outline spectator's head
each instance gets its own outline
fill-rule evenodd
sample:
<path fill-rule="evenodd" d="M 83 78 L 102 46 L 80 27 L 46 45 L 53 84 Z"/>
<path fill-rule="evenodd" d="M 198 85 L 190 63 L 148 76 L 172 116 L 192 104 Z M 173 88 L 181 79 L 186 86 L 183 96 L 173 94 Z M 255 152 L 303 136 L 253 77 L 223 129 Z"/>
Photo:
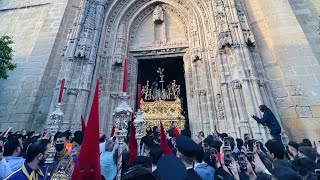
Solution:
<path fill-rule="evenodd" d="M 139 156 L 134 160 L 133 164 L 134 166 L 139 165 L 147 169 L 151 169 L 151 167 L 152 167 L 150 158 L 145 156 Z"/>
<path fill-rule="evenodd" d="M 111 140 L 106 140 L 105 145 L 105 151 L 110 152 L 112 152 L 114 147 L 114 142 Z"/>
<path fill-rule="evenodd" d="M 8 138 L 8 139 L 4 146 L 4 154 L 2 155 L 7 156 L 12 156 L 16 157 L 21 156 L 22 150 L 22 146 L 18 138 L 19 137 L 13 136 L 10 138 Z"/>
<path fill-rule="evenodd" d="M 204 158 L 204 151 L 202 147 L 200 146 L 199 145 L 196 151 L 195 158 L 196 163 L 200 163 L 203 162 Z"/>
<path fill-rule="evenodd" d="M 292 168 L 301 175 L 304 176 L 306 176 L 308 172 L 313 173 L 316 168 L 317 170 L 317 166 L 316 163 L 312 160 L 308 158 L 301 158 L 297 157 L 292 161 L 291 165 L 292 163 Z"/>
<path fill-rule="evenodd" d="M 153 128 L 153 132 L 158 132 L 159 131 L 157 126 L 154 126 Z"/>
<path fill-rule="evenodd" d="M 220 149 L 223 143 L 221 141 L 215 140 L 214 141 L 213 140 L 210 146 L 210 147 L 215 149 L 217 151 L 215 152 L 220 152 Z"/>
<path fill-rule="evenodd" d="M 22 129 L 21 132 L 21 133 L 23 136 L 27 135 L 27 133 L 26 129 Z"/>
<path fill-rule="evenodd" d="M 283 159 L 284 157 L 285 151 L 283 146 L 280 142 L 272 140 L 268 140 L 266 144 L 265 145 L 268 151 L 269 156 L 274 160 L 277 159 Z"/>
<path fill-rule="evenodd" d="M 151 127 L 147 127 L 146 130 L 147 135 L 151 135 L 152 133 Z"/>
<path fill-rule="evenodd" d="M 68 142 L 68 135 L 65 133 L 60 133 L 57 138 L 56 142 L 55 147 L 57 151 L 57 152 L 61 152 L 65 147 L 65 146 Z"/>
<path fill-rule="evenodd" d="M 181 135 L 180 135 L 176 137 L 176 141 L 177 157 L 181 159 L 181 160 L 185 165 L 186 166 L 192 165 L 194 160 L 195 154 L 197 150 L 198 146 L 193 140 L 185 136 Z"/>
<path fill-rule="evenodd" d="M 291 141 L 288 143 L 288 145 L 287 149 L 289 154 L 294 157 L 295 157 L 299 154 L 298 153 L 299 144 L 295 142 Z"/>
<path fill-rule="evenodd" d="M 150 156 L 149 156 L 151 160 L 151 163 L 154 165 L 156 165 L 158 161 L 162 155 L 162 148 L 161 150 L 160 146 L 156 145 L 152 146 L 151 145 L 150 152 Z"/>
<path fill-rule="evenodd" d="M 73 141 L 80 145 L 81 145 L 84 137 L 84 133 L 81 131 L 76 131 L 74 134 L 74 136 Z"/>
<path fill-rule="evenodd" d="M 300 146 L 298 149 L 298 157 L 301 158 L 308 158 L 314 161 L 316 161 L 317 156 L 317 152 L 311 147 L 307 146 Z"/>
<path fill-rule="evenodd" d="M 312 144 L 310 140 L 308 139 L 303 139 L 301 145 L 302 146 L 307 146 L 312 147 Z"/>
<path fill-rule="evenodd" d="M 144 150 L 147 154 L 150 153 L 150 147 L 154 145 L 155 144 L 152 137 L 151 136 L 147 136 L 143 138 L 142 141 L 144 146 Z"/>
<path fill-rule="evenodd" d="M 203 140 L 204 138 L 204 132 L 202 131 L 201 130 L 198 134 L 198 138 L 199 140 Z"/>
<path fill-rule="evenodd" d="M 47 142 L 49 141 L 36 141 L 28 146 L 26 153 L 26 163 L 33 163 L 34 166 L 30 166 L 33 167 L 37 167 L 34 169 L 38 169 L 41 167 L 45 165 L 45 161 L 47 157 L 48 153 L 49 148 L 50 150 L 50 144 Z"/>
<path fill-rule="evenodd" d="M 218 135 L 220 141 L 223 142 L 223 139 L 229 136 L 227 135 L 229 134 L 223 133 Z"/>
<path fill-rule="evenodd" d="M 276 169 L 274 170 L 276 171 L 274 171 L 272 179 L 275 180 L 303 180 L 301 176 L 296 172 L 290 168 L 286 167 L 280 167 Z"/>
<path fill-rule="evenodd" d="M 99 141 L 101 142 L 99 143 L 104 143 L 106 140 L 106 135 L 104 134 L 102 135 L 101 136 Z"/>
<path fill-rule="evenodd" d="M 54 136 L 54 143 L 56 141 L 58 137 L 61 133 L 62 132 L 57 132 Z"/>
<path fill-rule="evenodd" d="M 167 129 L 167 133 L 169 137 L 175 137 L 173 130 L 174 129 L 169 129 L 168 131 Z"/>
<path fill-rule="evenodd" d="M 31 131 L 27 133 L 28 138 L 32 138 L 34 136 L 35 132 L 36 131 Z"/>
<path fill-rule="evenodd" d="M 259 108 L 261 112 L 265 112 L 268 108 L 266 105 L 260 105 Z"/>

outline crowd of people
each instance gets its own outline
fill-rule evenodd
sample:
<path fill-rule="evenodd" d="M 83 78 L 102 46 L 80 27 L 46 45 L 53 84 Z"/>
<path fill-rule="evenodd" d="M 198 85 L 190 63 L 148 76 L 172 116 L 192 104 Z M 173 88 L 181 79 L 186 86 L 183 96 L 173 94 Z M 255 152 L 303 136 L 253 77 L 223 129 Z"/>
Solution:
<path fill-rule="evenodd" d="M 196 139 L 192 139 L 190 130 L 186 128 L 180 131 L 173 126 L 164 133 L 162 125 L 160 129 L 156 126 L 146 128 L 146 133 L 138 147 L 139 156 L 132 158 L 132 153 L 129 149 L 130 144 L 129 137 L 123 142 L 122 149 L 121 173 L 118 165 L 119 145 L 118 139 L 113 134 L 100 133 L 100 157 L 101 179 L 112 180 L 116 179 L 117 174 L 121 174 L 121 179 L 132 180 L 201 180 L 225 179 L 258 180 L 315 180 L 319 179 L 320 167 L 320 143 L 305 139 L 301 142 L 291 141 L 287 144 L 283 144 L 277 131 L 272 133 L 273 138 L 264 143 L 251 138 L 247 134 L 242 138 L 234 138 L 225 133 L 214 132 L 206 136 L 203 131 L 199 132 Z M 83 131 L 77 131 L 73 133 L 69 131 L 56 133 L 53 141 L 56 152 L 53 161 L 50 165 L 45 164 L 51 145 L 51 139 L 47 133 L 39 134 L 28 132 L 24 129 L 15 133 L 5 131 L 0 138 L 0 179 L 17 180 L 39 180 L 50 179 L 55 173 L 63 171 L 71 178 L 80 151 L 84 135 Z M 268 112 L 263 118 L 252 117 L 260 123 L 269 123 L 268 127 L 279 127 L 269 119 L 272 113 Z"/>

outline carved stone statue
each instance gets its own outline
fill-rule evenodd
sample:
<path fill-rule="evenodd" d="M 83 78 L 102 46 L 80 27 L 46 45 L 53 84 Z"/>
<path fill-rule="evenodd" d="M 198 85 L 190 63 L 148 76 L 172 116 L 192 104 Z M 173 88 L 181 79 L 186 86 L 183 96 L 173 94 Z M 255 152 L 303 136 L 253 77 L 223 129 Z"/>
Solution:
<path fill-rule="evenodd" d="M 159 5 L 155 7 L 153 14 L 153 22 L 155 23 L 159 23 L 159 24 L 163 22 L 164 20 L 164 13 L 163 8 Z"/>
<path fill-rule="evenodd" d="M 156 98 L 157 97 L 158 83 L 156 78 L 155 82 L 154 80 L 151 86 L 152 94 L 153 98 Z"/>

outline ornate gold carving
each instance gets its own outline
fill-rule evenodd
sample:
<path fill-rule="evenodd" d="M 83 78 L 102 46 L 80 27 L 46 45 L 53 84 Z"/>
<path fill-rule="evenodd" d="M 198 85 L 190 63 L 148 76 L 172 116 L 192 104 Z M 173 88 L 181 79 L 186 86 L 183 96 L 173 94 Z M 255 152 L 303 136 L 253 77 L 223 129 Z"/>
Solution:
<path fill-rule="evenodd" d="M 146 123 L 144 126 L 144 132 L 147 127 L 160 126 L 160 120 L 163 123 L 165 130 L 171 129 L 170 128 L 173 123 L 179 130 L 184 129 L 185 118 L 181 113 L 183 110 L 181 106 L 181 101 L 178 97 L 175 101 L 165 101 L 161 100 L 152 102 L 146 102 L 142 100 L 141 101 L 141 111 L 143 112 L 142 117 L 145 121 Z"/>

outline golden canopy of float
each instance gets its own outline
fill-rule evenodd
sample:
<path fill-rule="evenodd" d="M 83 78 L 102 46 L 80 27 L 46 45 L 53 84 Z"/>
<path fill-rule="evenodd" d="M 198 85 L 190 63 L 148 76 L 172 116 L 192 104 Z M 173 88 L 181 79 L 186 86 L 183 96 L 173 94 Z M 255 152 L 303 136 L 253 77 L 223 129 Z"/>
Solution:
<path fill-rule="evenodd" d="M 182 114 L 183 111 L 181 99 L 179 98 L 180 94 L 180 85 L 176 84 L 176 81 L 174 80 L 171 82 L 164 88 L 164 82 L 163 77 L 164 77 L 163 73 L 164 69 L 158 68 L 157 72 L 160 77 L 160 81 L 155 81 L 150 85 L 149 81 L 147 81 L 145 86 L 142 87 L 141 94 L 141 111 L 143 112 L 142 117 L 145 121 L 144 132 L 147 127 L 151 127 L 156 126 L 160 127 L 160 121 L 162 121 L 165 130 L 169 130 L 172 125 L 174 125 L 180 130 L 184 129 L 185 118 Z M 159 89 L 159 82 L 161 87 Z"/>

